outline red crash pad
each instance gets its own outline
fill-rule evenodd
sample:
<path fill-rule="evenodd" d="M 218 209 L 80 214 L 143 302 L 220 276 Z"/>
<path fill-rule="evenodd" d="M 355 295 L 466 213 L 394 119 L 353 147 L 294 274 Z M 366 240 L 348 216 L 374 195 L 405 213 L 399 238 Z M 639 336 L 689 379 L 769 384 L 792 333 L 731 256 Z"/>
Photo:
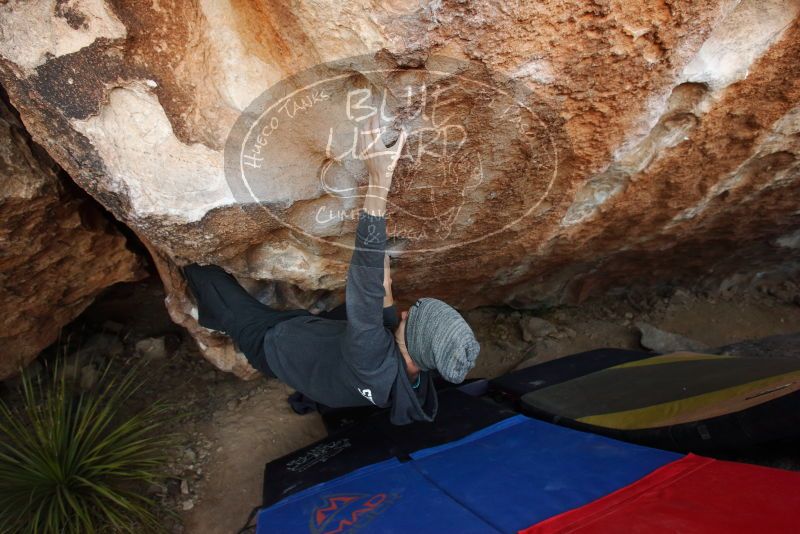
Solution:
<path fill-rule="evenodd" d="M 689 455 L 662 467 L 641 479 L 591 503 L 553 517 L 521 531 L 524 534 L 577 533 L 581 534 L 618 532 L 633 533 L 690 533 L 727 534 L 734 532 L 782 533 L 797 533 L 800 528 L 800 473 Z"/>

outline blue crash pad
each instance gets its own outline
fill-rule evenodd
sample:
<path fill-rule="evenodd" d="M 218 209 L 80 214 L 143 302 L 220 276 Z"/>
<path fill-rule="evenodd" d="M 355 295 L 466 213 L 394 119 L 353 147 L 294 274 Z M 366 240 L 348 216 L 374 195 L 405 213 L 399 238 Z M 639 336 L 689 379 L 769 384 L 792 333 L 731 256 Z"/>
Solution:
<path fill-rule="evenodd" d="M 588 503 L 625 486 L 684 455 L 639 446 L 550 424 L 520 415 L 502 421 L 454 442 L 416 452 L 404 464 L 395 459 L 374 464 L 293 495 L 259 512 L 257 533 L 334 532 L 515 532 L 543 520 Z"/>
<path fill-rule="evenodd" d="M 683 455 L 635 445 L 554 425 L 522 416 L 516 416 L 473 434 L 459 441 L 411 454 L 416 468 L 454 499 L 502 532 L 514 532 L 566 511 L 586 504 L 632 483 L 662 466 L 683 457 Z"/>
<path fill-rule="evenodd" d="M 446 528 L 448 532 L 471 533 L 497 533 L 497 531 L 451 498 L 427 480 L 409 463 L 400 463 L 396 458 L 363 468 L 333 481 L 324 483 L 294 495 L 260 512 L 257 533 L 295 533 L 308 532 L 315 534 L 356 531 L 389 533 L 430 532 Z"/>

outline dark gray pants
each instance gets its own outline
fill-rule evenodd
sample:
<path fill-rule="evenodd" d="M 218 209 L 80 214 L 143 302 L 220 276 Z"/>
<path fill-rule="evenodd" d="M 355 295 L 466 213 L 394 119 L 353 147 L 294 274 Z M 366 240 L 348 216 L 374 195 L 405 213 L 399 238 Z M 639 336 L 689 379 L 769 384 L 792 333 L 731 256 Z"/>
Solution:
<path fill-rule="evenodd" d="M 267 330 L 282 321 L 299 316 L 312 314 L 306 310 L 276 310 L 260 302 L 248 293 L 233 276 L 217 265 L 202 266 L 194 263 L 183 268 L 184 275 L 198 306 L 198 321 L 201 326 L 220 331 L 231 337 L 236 345 L 245 355 L 252 366 L 268 376 L 275 377 L 274 373 L 268 367 L 263 348 L 263 340 Z M 317 314 L 318 317 L 340 320 L 346 320 L 346 306 L 343 304 L 332 310 Z"/>
<path fill-rule="evenodd" d="M 214 265 L 202 266 L 195 263 L 184 267 L 183 271 L 198 306 L 198 321 L 201 326 L 222 332 L 230 336 L 239 349 L 243 352 L 252 366 L 268 376 L 275 376 L 267 365 L 263 344 L 266 331 L 280 322 L 294 317 L 312 314 L 305 310 L 276 310 L 260 302 L 248 293 L 235 278 L 220 267 Z"/>

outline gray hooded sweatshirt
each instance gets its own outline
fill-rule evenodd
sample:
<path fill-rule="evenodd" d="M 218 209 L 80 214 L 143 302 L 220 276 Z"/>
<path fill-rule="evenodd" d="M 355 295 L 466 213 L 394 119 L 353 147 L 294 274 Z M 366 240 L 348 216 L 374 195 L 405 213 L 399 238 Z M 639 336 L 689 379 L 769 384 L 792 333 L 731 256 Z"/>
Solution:
<path fill-rule="evenodd" d="M 416 421 L 432 421 L 436 414 L 438 403 L 431 372 L 421 372 L 418 386 L 414 388 L 408 379 L 403 358 L 398 349 L 393 333 L 399 321 L 394 306 L 384 309 L 383 266 L 386 243 L 386 220 L 360 211 L 354 250 L 348 271 L 346 291 L 347 321 L 308 316 L 300 316 L 281 322 L 266 332 L 264 346 L 268 366 L 280 380 L 319 403 L 332 407 L 366 406 L 391 407 L 390 416 L 392 423 L 401 425 Z"/>

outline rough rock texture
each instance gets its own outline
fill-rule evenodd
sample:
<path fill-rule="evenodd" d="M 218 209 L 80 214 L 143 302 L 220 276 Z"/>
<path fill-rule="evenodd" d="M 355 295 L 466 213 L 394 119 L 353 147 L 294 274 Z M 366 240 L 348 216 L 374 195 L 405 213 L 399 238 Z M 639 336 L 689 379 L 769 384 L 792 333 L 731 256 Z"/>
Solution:
<path fill-rule="evenodd" d="M 148 243 L 168 290 L 171 317 L 191 330 L 209 358 L 222 368 L 246 375 L 250 370 L 226 339 L 198 327 L 178 266 L 190 261 L 217 262 L 233 272 L 266 302 L 324 307 L 341 297 L 353 220 L 321 221 L 313 217 L 331 198 L 315 179 L 334 167 L 333 184 L 363 185 L 363 166 L 324 150 L 332 125 L 302 105 L 294 128 L 282 129 L 260 177 L 262 209 L 246 204 L 224 173 L 226 139 L 243 111 L 268 87 L 323 62 L 367 54 L 381 68 L 426 69 L 430 75 L 438 55 L 474 63 L 470 75 L 479 82 L 441 105 L 464 133 L 449 161 L 424 152 L 420 123 L 401 108 L 397 77 L 367 71 L 359 61 L 332 70 L 351 73 L 336 90 L 389 86 L 391 110 L 419 134 L 398 170 L 391 213 L 397 296 L 404 302 L 422 295 L 438 296 L 466 308 L 492 302 L 523 307 L 584 298 L 616 287 L 690 280 L 768 266 L 798 257 L 800 122 L 800 4 L 799 0 L 592 1 L 391 0 L 387 2 L 204 0 L 195 1 L 11 0 L 0 6 L 0 76 L 32 135 L 85 188 Z M 507 115 L 491 105 L 500 88 L 523 90 L 527 112 Z M 346 212 L 359 204 L 354 198 L 337 197 L 335 207 Z M 337 129 L 334 145 L 347 135 Z"/>
<path fill-rule="evenodd" d="M 636 325 L 641 334 L 640 344 L 644 347 L 658 353 L 664 354 L 676 352 L 702 352 L 708 348 L 705 344 L 678 334 L 662 330 L 654 326 L 644 322 L 637 322 Z"/>
<path fill-rule="evenodd" d="M 81 313 L 101 290 L 114 283 L 139 279 L 145 274 L 141 268 L 139 258 L 126 248 L 126 240 L 110 223 L 106 215 L 65 177 L 59 175 L 59 168 L 41 148 L 32 144 L 22 125 L 4 103 L 0 102 L 0 260 L 0 381 L 14 374 L 57 338 L 60 328 Z"/>

